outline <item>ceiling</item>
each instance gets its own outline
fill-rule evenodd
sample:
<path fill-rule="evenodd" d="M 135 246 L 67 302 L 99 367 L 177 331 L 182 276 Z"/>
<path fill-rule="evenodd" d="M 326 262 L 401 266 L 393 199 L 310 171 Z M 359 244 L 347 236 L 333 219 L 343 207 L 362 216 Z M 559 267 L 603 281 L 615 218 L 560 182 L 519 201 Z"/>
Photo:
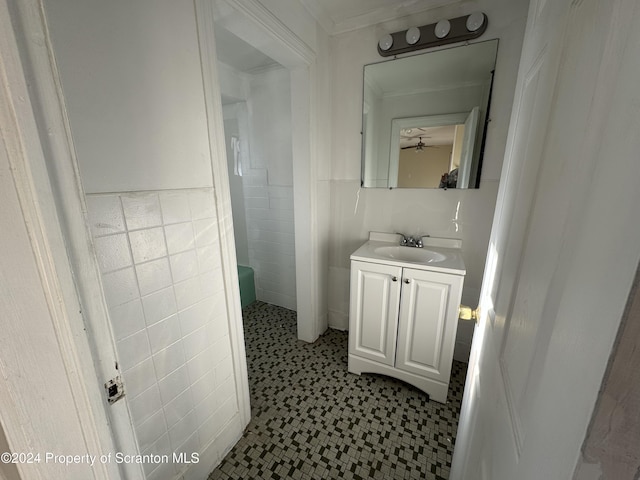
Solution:
<path fill-rule="evenodd" d="M 460 0 L 299 0 L 309 12 L 322 26 L 330 35 L 364 27 L 400 17 L 413 14 L 444 5 L 454 3 Z M 238 71 L 248 73 L 254 73 L 263 69 L 277 66 L 278 63 L 229 31 L 223 24 L 216 22 L 215 33 L 218 59 Z"/>
<path fill-rule="evenodd" d="M 441 6 L 455 3 L 460 0 L 299 0 L 329 34 L 337 34 L 405 16 L 410 15 Z"/>
<path fill-rule="evenodd" d="M 425 127 L 417 127 L 409 129 L 405 129 L 401 131 L 400 140 L 400 148 L 417 145 L 419 141 L 423 143 L 427 146 L 446 145 L 454 145 L 456 125 L 445 125 L 447 126 Z"/>
<path fill-rule="evenodd" d="M 230 32 L 221 25 L 216 24 L 214 29 L 217 57 L 219 61 L 231 67 L 237 71 L 245 73 L 255 73 L 264 69 L 277 66 L 277 62 L 237 36 Z"/>

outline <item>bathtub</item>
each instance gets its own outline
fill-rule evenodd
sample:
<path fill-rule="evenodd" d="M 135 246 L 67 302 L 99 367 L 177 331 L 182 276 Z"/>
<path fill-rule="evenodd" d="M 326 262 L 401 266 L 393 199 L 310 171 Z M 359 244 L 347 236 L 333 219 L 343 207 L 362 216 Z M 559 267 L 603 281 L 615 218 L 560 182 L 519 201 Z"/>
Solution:
<path fill-rule="evenodd" d="M 252 303 L 256 300 L 254 273 L 253 269 L 250 267 L 239 265 L 237 266 L 239 283 L 241 304 L 242 308 L 243 308 Z"/>

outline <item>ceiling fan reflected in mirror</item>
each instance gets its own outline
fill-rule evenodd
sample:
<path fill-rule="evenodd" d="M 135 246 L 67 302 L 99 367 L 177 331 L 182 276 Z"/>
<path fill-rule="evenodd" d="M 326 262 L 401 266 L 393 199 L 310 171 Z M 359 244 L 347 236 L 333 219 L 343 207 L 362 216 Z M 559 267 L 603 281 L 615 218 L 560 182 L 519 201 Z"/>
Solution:
<path fill-rule="evenodd" d="M 422 141 L 422 137 L 419 137 L 419 142 L 415 145 L 411 145 L 403 147 L 401 147 L 401 150 L 410 149 L 414 149 L 417 151 L 421 151 L 425 148 L 438 148 L 438 146 L 434 145 L 427 145 L 423 142 Z M 431 137 L 427 137 L 425 138 L 429 138 Z"/>

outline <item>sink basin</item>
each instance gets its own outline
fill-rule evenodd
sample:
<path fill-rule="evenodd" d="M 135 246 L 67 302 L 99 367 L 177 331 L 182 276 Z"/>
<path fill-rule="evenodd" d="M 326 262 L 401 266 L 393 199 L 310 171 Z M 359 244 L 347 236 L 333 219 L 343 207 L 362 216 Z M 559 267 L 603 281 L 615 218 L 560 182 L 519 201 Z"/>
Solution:
<path fill-rule="evenodd" d="M 444 261 L 447 257 L 445 254 L 422 248 L 399 246 L 382 246 L 374 249 L 375 253 L 393 260 L 420 263 L 436 263 Z"/>
<path fill-rule="evenodd" d="M 350 255 L 350 259 L 361 262 L 370 262 L 404 268 L 411 268 L 420 270 L 444 273 L 456 275 L 465 275 L 466 271 L 461 254 L 461 241 L 456 239 L 448 239 L 432 237 L 423 237 L 424 248 L 411 247 L 399 245 L 397 235 L 372 232 L 370 239 Z"/>

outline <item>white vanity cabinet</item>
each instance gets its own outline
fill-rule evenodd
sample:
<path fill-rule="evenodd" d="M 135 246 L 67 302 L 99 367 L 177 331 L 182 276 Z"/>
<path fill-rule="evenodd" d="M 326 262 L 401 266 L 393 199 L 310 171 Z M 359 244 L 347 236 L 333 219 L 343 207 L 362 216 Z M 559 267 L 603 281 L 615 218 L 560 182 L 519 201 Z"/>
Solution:
<path fill-rule="evenodd" d="M 383 374 L 403 380 L 428 393 L 431 399 L 445 404 L 447 396 L 464 274 L 464 269 L 460 274 L 428 270 L 421 265 L 414 269 L 412 265 L 406 266 L 401 262 L 379 263 L 373 261 L 351 260 L 351 278 L 348 370 L 357 374 L 366 372 Z"/>
<path fill-rule="evenodd" d="M 402 267 L 352 261 L 351 268 L 351 287 L 349 341 L 349 363 L 351 372 L 351 356 L 353 355 L 391 367 L 395 366 L 396 346 L 401 287 Z"/>

